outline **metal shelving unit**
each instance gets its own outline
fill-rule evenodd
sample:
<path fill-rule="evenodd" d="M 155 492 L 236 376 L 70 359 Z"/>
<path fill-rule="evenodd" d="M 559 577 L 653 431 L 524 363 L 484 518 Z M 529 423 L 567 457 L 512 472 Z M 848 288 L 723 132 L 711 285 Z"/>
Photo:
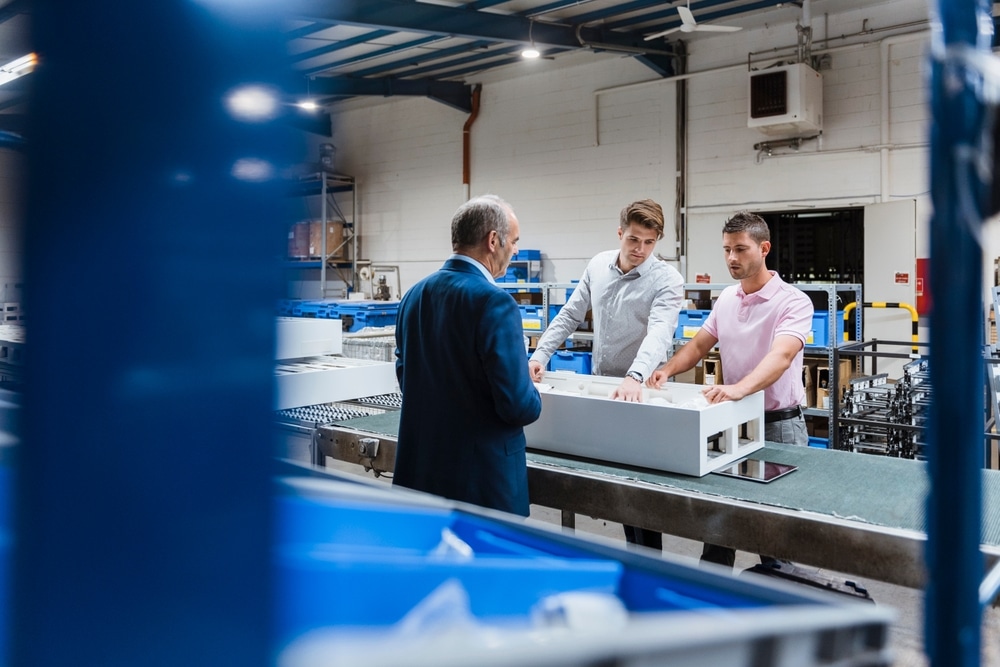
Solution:
<path fill-rule="evenodd" d="M 324 230 L 321 236 L 320 260 L 289 261 L 284 264 L 287 269 L 319 269 L 321 298 L 327 298 L 347 295 L 334 293 L 329 284 L 331 274 L 336 276 L 337 282 L 343 283 L 348 293 L 355 291 L 359 283 L 358 269 L 359 241 L 359 228 L 357 212 L 358 198 L 358 185 L 354 177 L 319 169 L 301 175 L 293 187 L 290 195 L 301 197 L 319 197 L 320 207 L 319 219 L 324 223 Z M 327 248 L 326 224 L 337 221 L 343 225 L 343 241 L 337 248 Z M 334 196 L 339 193 L 350 193 L 350 216 L 346 216 Z M 347 259 L 338 257 L 339 251 L 346 247 Z"/>
<path fill-rule="evenodd" d="M 847 294 L 857 303 L 862 303 L 862 286 L 858 284 L 827 284 L 797 283 L 792 285 L 804 292 L 822 292 L 826 294 L 827 330 L 826 340 L 830 344 L 822 346 L 807 346 L 804 353 L 808 355 L 819 355 L 826 354 L 828 367 L 831 374 L 831 390 L 839 386 L 838 366 L 835 362 L 835 349 L 842 342 L 838 337 L 838 327 L 839 311 L 850 301 L 842 301 L 839 295 Z M 732 284 L 704 283 L 687 283 L 683 285 L 684 293 L 700 291 L 720 292 Z M 862 308 L 855 310 L 854 340 L 862 340 L 863 319 Z M 805 416 L 831 418 L 831 409 L 810 407 L 803 410 Z M 674 338 L 674 347 L 687 341 L 687 339 Z M 839 299 L 841 307 L 837 308 Z"/>
<path fill-rule="evenodd" d="M 540 330 L 530 329 L 524 329 L 524 333 L 539 334 L 545 331 L 549 323 L 549 306 L 551 305 L 550 292 L 555 289 L 572 289 L 578 287 L 578 283 L 531 283 L 527 282 L 507 283 L 497 282 L 497 286 L 511 292 L 527 292 L 537 290 L 541 292 L 542 298 L 541 311 L 542 309 L 541 324 Z M 592 340 L 591 332 L 578 332 L 582 334 L 587 333 Z M 571 338 L 575 335 L 571 333 Z"/>

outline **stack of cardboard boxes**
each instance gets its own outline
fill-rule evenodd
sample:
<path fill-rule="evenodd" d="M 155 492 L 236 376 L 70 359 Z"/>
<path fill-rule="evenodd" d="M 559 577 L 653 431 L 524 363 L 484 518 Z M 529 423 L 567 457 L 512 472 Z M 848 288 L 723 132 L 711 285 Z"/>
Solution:
<path fill-rule="evenodd" d="M 326 228 L 326 253 L 328 259 L 343 259 L 348 256 L 347 247 L 344 241 L 344 224 L 339 221 L 329 221 L 324 224 L 322 221 L 307 221 L 293 224 L 289 230 L 287 255 L 289 259 L 305 260 L 310 259 L 320 259 L 323 251 L 323 233 Z"/>

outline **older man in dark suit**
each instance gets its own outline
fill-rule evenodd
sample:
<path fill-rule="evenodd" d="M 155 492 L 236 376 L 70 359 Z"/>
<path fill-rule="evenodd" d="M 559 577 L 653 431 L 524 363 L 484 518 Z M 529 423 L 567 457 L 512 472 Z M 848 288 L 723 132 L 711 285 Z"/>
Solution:
<path fill-rule="evenodd" d="M 494 278 L 504 275 L 519 241 L 519 223 L 511 207 L 497 196 L 485 195 L 462 204 L 451 221 L 453 253 L 441 269 L 413 286 L 401 300 L 396 330 L 396 370 L 403 397 L 395 469 L 394 484 L 525 516 L 529 514 L 524 426 L 539 418 L 541 401 L 529 374 L 519 309 L 511 295 L 495 285 Z"/>

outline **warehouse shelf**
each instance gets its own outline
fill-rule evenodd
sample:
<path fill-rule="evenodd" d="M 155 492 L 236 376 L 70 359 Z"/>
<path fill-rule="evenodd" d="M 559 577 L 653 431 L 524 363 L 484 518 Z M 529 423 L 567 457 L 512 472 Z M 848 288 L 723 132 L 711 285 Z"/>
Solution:
<path fill-rule="evenodd" d="M 819 322 L 825 327 L 825 331 L 815 332 L 817 340 L 823 341 L 824 345 L 805 345 L 804 354 L 807 359 L 826 358 L 826 368 L 830 369 L 829 388 L 839 387 L 841 381 L 839 365 L 837 361 L 835 351 L 843 342 L 844 337 L 840 328 L 843 322 L 843 307 L 851 301 L 846 301 L 841 297 L 845 296 L 857 303 L 862 303 L 862 288 L 861 284 L 813 283 L 796 283 L 792 285 L 805 293 L 826 293 L 826 310 L 817 312 L 814 323 Z M 685 296 L 693 292 L 718 293 L 732 284 L 706 283 L 688 283 L 683 285 Z M 814 406 L 808 406 L 802 412 L 807 417 L 831 420 L 832 415 L 831 409 Z M 856 309 L 853 333 L 854 340 L 862 340 L 862 309 Z M 684 337 L 674 336 L 674 349 L 690 340 L 694 334 L 687 336 L 687 330 Z M 711 307 L 711 303 L 704 303 L 707 298 L 703 293 L 701 298 L 694 301 L 706 313 L 705 306 Z M 828 423 L 828 429 L 832 431 L 832 424 Z"/>
<path fill-rule="evenodd" d="M 839 334 L 839 327 L 843 317 L 843 307 L 838 309 L 839 295 L 849 293 L 857 304 L 862 302 L 862 286 L 858 284 L 844 284 L 796 283 L 792 285 L 804 292 L 824 292 L 827 296 L 827 306 L 823 318 L 826 325 L 826 330 L 820 339 L 827 343 L 834 344 L 806 345 L 806 354 L 827 353 L 831 366 L 833 362 L 833 348 L 840 344 L 842 338 Z M 720 292 L 733 284 L 705 283 L 685 283 L 683 287 L 685 295 L 694 292 Z M 855 319 L 854 340 L 860 340 L 862 333 L 862 315 L 859 311 Z M 691 337 L 675 337 L 675 344 L 686 342 Z"/>
<path fill-rule="evenodd" d="M 357 212 L 358 202 L 358 185 L 354 177 L 318 168 L 302 174 L 289 188 L 289 195 L 294 197 L 313 198 L 318 197 L 320 210 L 319 220 L 322 224 L 318 257 L 299 260 L 290 258 L 282 263 L 282 268 L 290 270 L 319 270 L 320 294 L 322 298 L 344 296 L 356 291 L 359 284 L 358 265 L 360 228 Z M 342 225 L 343 236 L 339 246 L 332 248 L 328 247 L 327 226 L 330 222 Z M 351 196 L 350 215 L 344 213 L 333 195 L 346 193 Z M 330 283 L 343 283 L 343 291 L 333 288 Z"/>
<path fill-rule="evenodd" d="M 540 328 L 523 328 L 524 334 L 539 334 L 546 329 L 551 320 L 549 307 L 553 305 L 564 305 L 553 303 L 550 294 L 554 290 L 572 290 L 580 285 L 576 283 L 509 282 L 497 282 L 496 286 L 511 292 L 527 292 L 541 295 L 541 304 L 522 304 L 539 306 Z M 592 340 L 592 332 L 574 332 L 571 337 L 581 334 L 590 333 L 590 340 Z M 578 338 L 583 341 L 586 338 Z"/>

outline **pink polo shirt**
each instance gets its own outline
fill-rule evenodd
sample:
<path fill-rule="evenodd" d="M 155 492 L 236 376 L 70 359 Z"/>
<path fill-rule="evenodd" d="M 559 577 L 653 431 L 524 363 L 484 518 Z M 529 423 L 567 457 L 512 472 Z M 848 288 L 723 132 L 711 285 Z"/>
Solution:
<path fill-rule="evenodd" d="M 725 384 L 735 384 L 751 372 L 768 353 L 776 336 L 786 335 L 798 338 L 804 346 L 811 329 L 814 309 L 810 300 L 803 292 L 785 283 L 774 271 L 770 271 L 772 277 L 758 292 L 747 295 L 738 283 L 723 290 L 702 328 L 718 340 Z M 764 390 L 765 411 L 782 410 L 800 405 L 804 398 L 802 371 L 803 354 L 801 348 L 787 370 L 769 387 Z"/>

